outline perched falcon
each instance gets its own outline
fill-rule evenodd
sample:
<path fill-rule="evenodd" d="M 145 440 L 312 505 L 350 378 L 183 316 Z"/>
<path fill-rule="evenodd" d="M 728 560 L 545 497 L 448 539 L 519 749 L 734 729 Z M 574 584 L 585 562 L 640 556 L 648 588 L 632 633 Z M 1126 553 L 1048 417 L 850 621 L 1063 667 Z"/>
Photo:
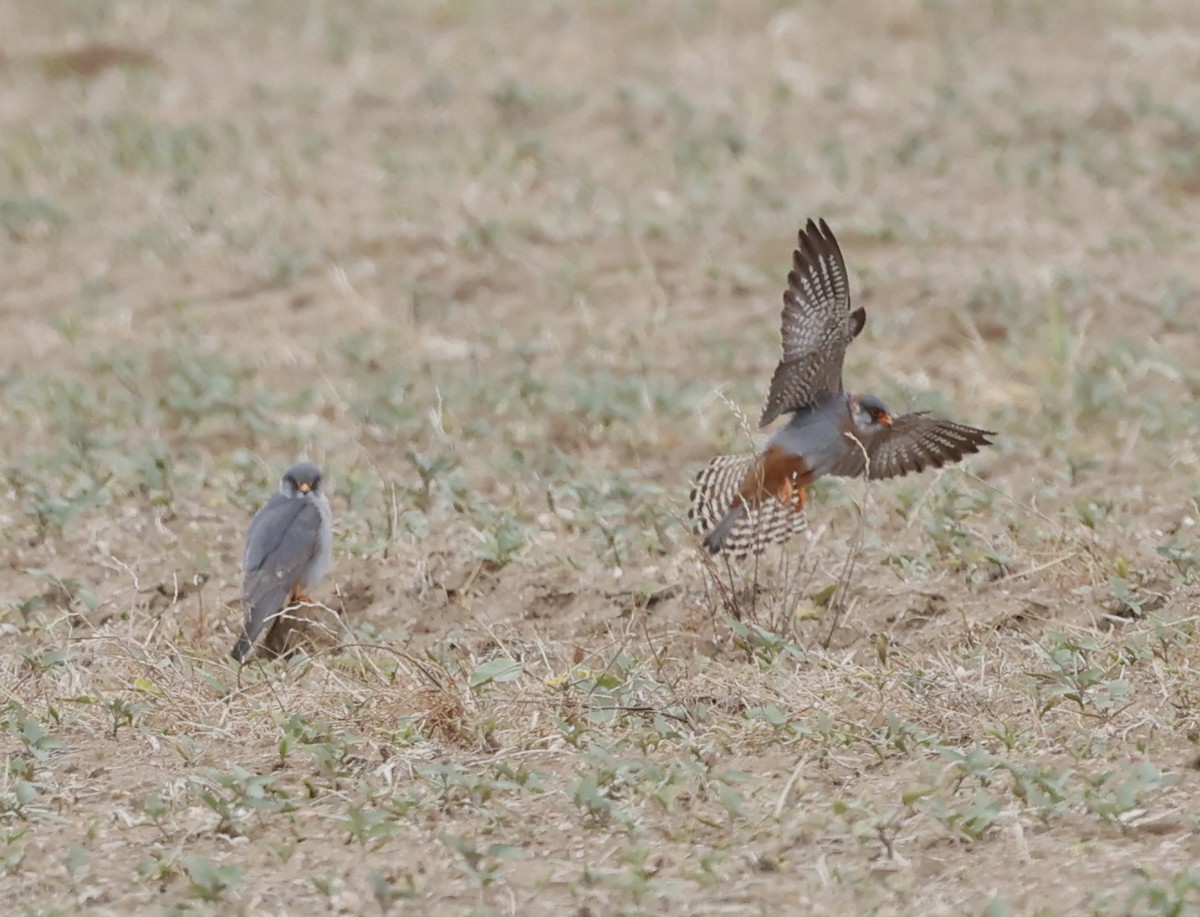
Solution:
<path fill-rule="evenodd" d="M 279 489 L 253 519 L 248 530 L 244 560 L 244 579 L 242 593 L 244 612 L 243 632 L 230 654 L 239 662 L 244 662 L 266 627 L 276 629 L 286 609 L 296 603 L 312 603 L 306 593 L 317 585 L 329 569 L 332 551 L 332 518 L 329 504 L 322 488 L 322 472 L 311 463 L 299 463 L 288 469 L 282 479 Z"/>
<path fill-rule="evenodd" d="M 756 554 L 806 528 L 805 506 L 809 484 L 821 476 L 887 478 L 946 465 L 989 445 L 992 432 L 928 416 L 925 412 L 893 415 L 877 396 L 845 392 L 841 375 L 846 349 L 865 327 L 865 308 L 852 309 L 845 263 L 837 241 L 825 221 L 809 222 L 799 235 L 782 310 L 782 358 L 773 376 L 760 421 L 761 428 L 783 414 L 792 413 L 790 420 L 770 437 L 763 453 L 714 457 L 699 474 L 692 489 L 690 515 L 709 553 L 725 552 L 734 557 Z"/>

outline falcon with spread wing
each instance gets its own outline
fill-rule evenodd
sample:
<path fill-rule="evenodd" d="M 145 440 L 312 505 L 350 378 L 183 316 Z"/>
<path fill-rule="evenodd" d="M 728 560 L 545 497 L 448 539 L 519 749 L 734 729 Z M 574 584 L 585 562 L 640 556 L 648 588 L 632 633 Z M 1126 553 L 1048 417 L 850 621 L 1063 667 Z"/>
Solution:
<path fill-rule="evenodd" d="M 703 545 L 712 555 L 724 551 L 733 557 L 759 553 L 806 528 L 807 489 L 815 479 L 827 475 L 881 479 L 943 466 L 989 445 L 992 432 L 928 416 L 923 412 L 893 415 L 877 396 L 846 392 L 841 378 L 846 349 L 865 326 L 865 308 L 852 309 L 846 268 L 838 243 L 825 221 L 809 222 L 799 235 L 782 310 L 782 359 L 775 370 L 760 421 L 760 428 L 788 412 L 792 418 L 771 436 L 760 454 L 717 456 L 701 470 L 692 489 L 690 517 L 704 537 Z"/>

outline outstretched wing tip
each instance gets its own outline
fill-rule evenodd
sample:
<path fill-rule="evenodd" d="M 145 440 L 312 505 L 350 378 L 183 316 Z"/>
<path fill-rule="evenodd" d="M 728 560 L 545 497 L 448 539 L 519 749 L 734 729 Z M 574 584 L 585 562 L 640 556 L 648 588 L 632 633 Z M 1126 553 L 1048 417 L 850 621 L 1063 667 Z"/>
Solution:
<path fill-rule="evenodd" d="M 865 309 L 851 310 L 849 283 L 843 256 L 836 239 L 823 217 L 815 220 L 810 216 L 799 233 L 782 299 L 781 328 L 782 355 L 771 381 L 761 426 L 778 416 L 800 410 L 841 388 L 841 371 L 846 348 L 865 325 Z"/>
<path fill-rule="evenodd" d="M 927 412 L 912 412 L 895 418 L 888 434 L 870 447 L 870 478 L 884 479 L 946 466 L 960 461 L 967 456 L 978 453 L 982 447 L 994 444 L 988 437 L 997 434 L 957 422 L 929 417 Z"/>

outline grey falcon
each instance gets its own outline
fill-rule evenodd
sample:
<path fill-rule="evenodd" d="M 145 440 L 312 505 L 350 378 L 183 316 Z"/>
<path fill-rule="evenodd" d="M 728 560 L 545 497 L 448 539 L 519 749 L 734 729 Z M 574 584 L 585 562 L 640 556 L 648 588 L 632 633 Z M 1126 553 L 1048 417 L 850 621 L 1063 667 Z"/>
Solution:
<path fill-rule="evenodd" d="M 288 607 L 298 602 L 312 602 L 307 593 L 316 587 L 330 568 L 332 556 L 332 514 L 323 487 L 322 472 L 316 465 L 303 461 L 292 466 L 283 475 L 279 489 L 252 520 L 247 535 L 243 566 L 242 602 L 244 610 L 243 631 L 230 655 L 239 662 L 245 661 L 266 626 L 276 627 Z"/>
<path fill-rule="evenodd" d="M 799 235 L 782 310 L 782 358 L 775 370 L 759 424 L 762 428 L 787 412 L 793 416 L 770 437 L 762 453 L 715 457 L 700 472 L 690 495 L 690 516 L 709 554 L 724 552 L 733 557 L 758 554 L 806 528 L 807 488 L 817 479 L 826 475 L 882 479 L 943 466 L 991 444 L 994 432 L 931 417 L 925 412 L 894 415 L 876 395 L 845 392 L 842 376 L 846 348 L 862 331 L 867 317 L 863 306 L 852 310 L 846 268 L 839 245 L 823 218 L 818 224 L 810 219 Z"/>

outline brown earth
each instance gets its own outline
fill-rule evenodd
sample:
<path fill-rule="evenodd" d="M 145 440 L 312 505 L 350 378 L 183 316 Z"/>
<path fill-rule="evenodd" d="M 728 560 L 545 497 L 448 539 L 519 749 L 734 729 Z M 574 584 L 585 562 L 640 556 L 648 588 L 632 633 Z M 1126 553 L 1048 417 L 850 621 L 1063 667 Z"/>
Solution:
<path fill-rule="evenodd" d="M 285 3 L 9 2 L 0 6 L 0 458 L 2 462 L 0 896 L 25 912 L 915 914 L 1200 914 L 1196 783 L 1200 454 L 1200 9 L 1191 3 L 832 3 Z M 819 214 L 837 231 L 868 326 L 847 357 L 847 384 L 998 431 L 997 444 L 959 467 L 885 483 L 821 482 L 809 507 L 812 532 L 756 565 L 705 564 L 685 520 L 688 478 L 712 453 L 744 449 L 778 351 L 778 300 L 797 226 Z M 289 463 L 304 456 L 326 467 L 337 521 L 336 557 L 305 652 L 270 665 L 231 668 L 244 529 Z"/>

